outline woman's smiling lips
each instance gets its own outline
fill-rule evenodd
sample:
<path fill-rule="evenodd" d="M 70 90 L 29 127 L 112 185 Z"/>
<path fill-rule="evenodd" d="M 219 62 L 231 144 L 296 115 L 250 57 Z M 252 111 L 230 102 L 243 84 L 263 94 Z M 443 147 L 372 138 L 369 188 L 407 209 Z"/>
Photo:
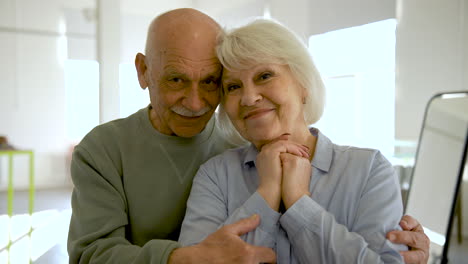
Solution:
<path fill-rule="evenodd" d="M 272 111 L 274 111 L 274 107 L 273 109 L 269 109 L 269 108 L 267 109 L 258 109 L 251 111 L 247 112 L 244 116 L 244 119 L 254 119 L 262 116 Z"/>

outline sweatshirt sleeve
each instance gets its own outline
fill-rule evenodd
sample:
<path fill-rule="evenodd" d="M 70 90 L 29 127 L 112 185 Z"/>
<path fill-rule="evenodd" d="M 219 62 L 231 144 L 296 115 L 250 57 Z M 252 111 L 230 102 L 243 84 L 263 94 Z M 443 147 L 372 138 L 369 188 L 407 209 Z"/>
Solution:
<path fill-rule="evenodd" d="M 372 166 L 368 180 L 365 185 L 352 226 L 346 226 L 337 222 L 332 214 L 327 211 L 312 198 L 305 195 L 286 211 L 279 221 L 286 231 L 300 263 L 309 263 L 311 259 L 316 259 L 319 255 L 322 263 L 403 263 L 403 259 L 399 253 L 400 250 L 407 250 L 406 246 L 393 244 L 386 239 L 386 233 L 391 230 L 400 229 L 398 224 L 402 214 L 402 205 L 399 187 L 390 164 L 378 155 Z"/>
<path fill-rule="evenodd" d="M 259 246 L 274 248 L 279 230 L 279 221 L 280 214 L 269 207 L 265 200 L 256 191 L 242 204 L 230 214 L 229 213 L 226 197 L 227 193 L 222 191 L 222 186 L 225 182 L 221 183 L 223 177 L 215 177 L 221 173 L 202 166 L 195 177 L 189 199 L 188 199 L 186 215 L 183 222 L 179 241 L 183 246 L 187 246 L 199 243 L 212 233 L 222 226 L 234 223 L 239 220 L 250 217 L 255 214 L 258 214 L 260 218 L 260 225 L 253 231 L 252 231 L 240 237 L 248 243 Z"/>
<path fill-rule="evenodd" d="M 102 150 L 93 151 L 93 156 L 81 143 L 75 149 L 72 160 L 71 169 L 71 174 L 74 185 L 72 197 L 72 214 L 67 245 L 69 256 L 69 263 L 166 263 L 170 253 L 179 246 L 178 242 L 167 240 L 151 240 L 142 246 L 133 245 L 126 238 L 128 222 L 126 199 L 119 170 L 119 165 Z"/>

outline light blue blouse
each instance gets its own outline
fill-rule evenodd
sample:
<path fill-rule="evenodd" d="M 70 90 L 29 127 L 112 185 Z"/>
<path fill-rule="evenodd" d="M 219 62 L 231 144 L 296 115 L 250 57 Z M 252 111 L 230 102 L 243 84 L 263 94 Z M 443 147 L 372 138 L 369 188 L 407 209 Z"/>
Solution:
<path fill-rule="evenodd" d="M 261 220 L 259 227 L 241 238 L 251 244 L 273 248 L 277 255 L 277 263 L 403 263 L 399 250 L 407 250 L 406 246 L 393 244 L 385 238 L 387 231 L 400 229 L 399 224 L 403 209 L 398 180 L 391 165 L 378 150 L 336 145 L 316 129 L 311 127 L 311 133 L 318 136 L 312 167 L 310 189 L 311 197 L 304 196 L 282 214 L 271 209 L 263 198 L 256 192 L 259 182 L 255 162 L 258 152 L 254 145 L 228 150 L 220 155 L 214 157 L 201 166 L 194 180 L 187 206 L 186 216 L 183 222 L 179 242 L 185 246 L 198 243 L 222 226 L 258 213 Z"/>

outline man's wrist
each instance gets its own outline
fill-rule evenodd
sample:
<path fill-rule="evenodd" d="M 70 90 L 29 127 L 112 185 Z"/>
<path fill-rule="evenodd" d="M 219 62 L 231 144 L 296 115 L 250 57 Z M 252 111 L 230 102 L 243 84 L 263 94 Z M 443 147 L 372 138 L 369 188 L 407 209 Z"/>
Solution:
<path fill-rule="evenodd" d="M 167 264 L 171 264 L 188 263 L 192 263 L 191 255 L 189 254 L 190 250 L 190 248 L 188 247 L 180 247 L 182 248 L 177 248 L 172 251 L 169 256 Z"/>

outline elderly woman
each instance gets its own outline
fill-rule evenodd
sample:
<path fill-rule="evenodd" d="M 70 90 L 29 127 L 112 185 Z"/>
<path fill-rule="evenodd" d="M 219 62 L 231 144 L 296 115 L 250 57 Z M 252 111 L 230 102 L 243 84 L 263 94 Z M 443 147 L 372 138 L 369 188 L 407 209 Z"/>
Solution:
<path fill-rule="evenodd" d="M 391 263 L 404 261 L 398 251 L 405 250 L 406 246 L 392 244 L 385 236 L 388 231 L 397 229 L 403 211 L 399 185 L 391 165 L 378 150 L 335 145 L 317 129 L 308 127 L 320 118 L 324 105 L 324 87 L 307 49 L 297 37 L 283 26 L 271 21 L 259 20 L 222 35 L 216 52 L 224 68 L 222 79 L 223 94 L 220 116 L 229 116 L 230 122 L 225 117 L 222 123 L 228 133 L 237 134 L 252 143 L 248 146 L 230 150 L 211 159 L 200 168 L 194 180 L 179 241 L 184 245 L 192 245 L 198 243 L 222 226 L 253 215 L 261 219 L 261 226 L 241 237 L 246 241 L 255 245 L 271 247 L 277 252 L 277 263 Z"/>

